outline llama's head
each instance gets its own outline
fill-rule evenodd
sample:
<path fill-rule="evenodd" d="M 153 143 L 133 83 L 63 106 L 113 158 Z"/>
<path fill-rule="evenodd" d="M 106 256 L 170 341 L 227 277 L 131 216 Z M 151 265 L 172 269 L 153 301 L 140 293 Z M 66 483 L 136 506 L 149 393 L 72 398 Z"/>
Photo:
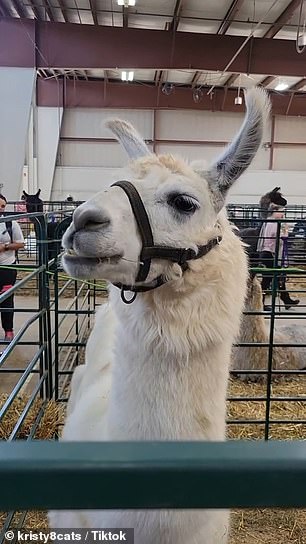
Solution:
<path fill-rule="evenodd" d="M 243 124 L 234 140 L 211 166 L 204 170 L 201 166 L 189 165 L 170 156 L 158 156 L 151 154 L 145 143 L 134 129 L 128 123 L 118 120 L 110 121 L 108 125 L 127 152 L 131 161 L 128 167 L 122 175 L 122 179 L 131 182 L 139 194 L 149 219 L 155 245 L 173 248 L 191 248 L 196 255 L 198 250 L 220 234 L 218 220 L 224 206 L 226 195 L 233 184 L 250 164 L 262 141 L 264 123 L 269 111 L 269 104 L 266 93 L 261 89 L 253 89 L 246 92 L 247 113 Z M 111 186 L 77 208 L 73 217 L 73 222 L 63 238 L 63 246 L 66 251 L 63 260 L 63 266 L 70 275 L 82 278 L 96 278 L 105 279 L 113 283 L 123 283 L 127 285 L 135 285 L 141 266 L 143 242 L 141 231 L 144 222 L 143 218 L 138 225 L 136 219 L 138 212 L 133 210 L 128 197 L 122 187 Z M 146 284 L 159 277 L 174 278 L 182 274 L 182 267 L 170 261 L 168 252 L 167 258 L 157 258 L 153 255 Z"/>
<path fill-rule="evenodd" d="M 287 201 L 284 197 L 282 193 L 280 191 L 281 187 L 275 187 L 273 190 L 267 193 L 261 197 L 259 205 L 260 205 L 261 212 L 261 216 L 265 218 L 267 217 L 268 213 L 269 206 L 272 204 L 278 205 L 283 207 L 287 205 Z"/>
<path fill-rule="evenodd" d="M 25 191 L 23 191 L 23 194 L 25 198 L 25 201 L 27 212 L 28 213 L 43 212 L 43 201 L 39 198 L 41 191 L 40 189 L 34 194 L 29 194 Z"/>

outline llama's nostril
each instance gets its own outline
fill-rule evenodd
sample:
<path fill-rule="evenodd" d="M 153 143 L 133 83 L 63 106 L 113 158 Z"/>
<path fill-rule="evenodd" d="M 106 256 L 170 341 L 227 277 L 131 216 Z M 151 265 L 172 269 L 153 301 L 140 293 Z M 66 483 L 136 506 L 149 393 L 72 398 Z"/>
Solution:
<path fill-rule="evenodd" d="M 87 206 L 83 208 L 81 206 L 75 210 L 73 217 L 73 221 L 75 230 L 88 229 L 95 229 L 107 226 L 110 224 L 110 220 L 102 210 L 98 208 L 91 206 Z"/>

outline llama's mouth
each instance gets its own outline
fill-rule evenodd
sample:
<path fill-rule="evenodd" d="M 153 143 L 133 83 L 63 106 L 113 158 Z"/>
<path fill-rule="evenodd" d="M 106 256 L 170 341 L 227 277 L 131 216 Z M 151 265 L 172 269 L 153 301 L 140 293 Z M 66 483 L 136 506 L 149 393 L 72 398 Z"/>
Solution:
<path fill-rule="evenodd" d="M 112 264 L 117 264 L 122 257 L 122 254 L 116 254 L 112 256 L 100 257 L 86 257 L 78 255 L 73 249 L 67 249 L 63 255 L 63 259 L 67 264 L 84 265 L 93 266 L 98 265 L 103 263 Z"/>

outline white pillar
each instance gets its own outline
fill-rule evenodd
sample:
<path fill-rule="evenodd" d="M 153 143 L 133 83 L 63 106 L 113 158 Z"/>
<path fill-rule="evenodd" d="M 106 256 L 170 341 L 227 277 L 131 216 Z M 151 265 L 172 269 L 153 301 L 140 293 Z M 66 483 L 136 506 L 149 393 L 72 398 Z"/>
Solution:
<path fill-rule="evenodd" d="M 33 94 L 36 78 L 36 69 L 32 68 L 0 68 L 0 181 L 3 185 L 1 190 L 8 200 L 19 200 L 23 186 L 23 169 L 25 162 L 28 134 L 29 121 Z"/>
<path fill-rule="evenodd" d="M 36 140 L 37 144 L 37 184 L 41 191 L 41 196 L 43 200 L 50 200 L 56 164 L 57 155 L 63 115 L 63 108 L 53 107 L 37 107 L 37 136 Z"/>
<path fill-rule="evenodd" d="M 34 164 L 34 142 L 33 111 L 36 106 L 32 104 L 30 112 L 29 120 L 28 137 L 28 150 L 27 155 L 28 177 L 28 188 L 27 192 L 30 194 L 36 193 L 37 191 L 35 183 Z"/>

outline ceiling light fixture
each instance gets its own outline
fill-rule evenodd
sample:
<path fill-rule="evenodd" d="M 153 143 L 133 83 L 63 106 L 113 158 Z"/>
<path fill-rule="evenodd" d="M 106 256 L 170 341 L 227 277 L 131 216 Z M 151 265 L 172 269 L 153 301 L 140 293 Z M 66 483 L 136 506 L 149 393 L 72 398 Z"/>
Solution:
<path fill-rule="evenodd" d="M 120 6 L 129 7 L 131 6 L 135 6 L 136 0 L 117 0 L 118 5 Z"/>
<path fill-rule="evenodd" d="M 275 90 L 277 91 L 281 91 L 286 90 L 289 86 L 289 84 L 285 82 L 280 82 L 275 86 Z"/>
<path fill-rule="evenodd" d="M 121 73 L 121 77 L 122 81 L 133 81 L 134 77 L 134 71 L 122 71 Z"/>
<path fill-rule="evenodd" d="M 239 74 L 239 83 L 237 93 L 237 95 L 234 100 L 234 104 L 237 105 L 242 105 L 242 101 L 243 102 L 241 95 L 240 97 L 241 81 L 241 74 Z"/>

